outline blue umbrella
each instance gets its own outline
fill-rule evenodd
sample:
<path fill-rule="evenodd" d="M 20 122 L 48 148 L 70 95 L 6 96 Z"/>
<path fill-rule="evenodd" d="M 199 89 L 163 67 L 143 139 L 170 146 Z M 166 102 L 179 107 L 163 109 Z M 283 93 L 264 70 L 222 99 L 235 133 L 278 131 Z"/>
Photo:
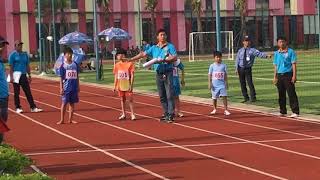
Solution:
<path fill-rule="evenodd" d="M 93 40 L 88 36 L 86 34 L 75 31 L 75 32 L 70 33 L 64 36 L 59 40 L 59 44 L 66 45 L 73 45 L 89 43 L 93 43 Z"/>
<path fill-rule="evenodd" d="M 101 36 L 105 36 L 107 41 L 109 41 L 116 40 L 114 41 L 121 40 L 130 40 L 132 38 L 129 34 L 129 33 L 122 29 L 118 28 L 111 27 L 111 28 L 106 29 L 99 33 L 98 35 Z"/>
<path fill-rule="evenodd" d="M 86 56 L 83 51 L 79 51 L 81 50 L 77 48 L 73 48 L 73 53 L 72 60 L 78 64 L 79 65 L 80 65 L 82 61 L 86 59 Z M 56 75 L 60 76 L 60 68 L 61 66 L 64 62 L 64 55 L 65 54 L 61 53 L 56 61 L 54 65 L 54 70 Z"/>

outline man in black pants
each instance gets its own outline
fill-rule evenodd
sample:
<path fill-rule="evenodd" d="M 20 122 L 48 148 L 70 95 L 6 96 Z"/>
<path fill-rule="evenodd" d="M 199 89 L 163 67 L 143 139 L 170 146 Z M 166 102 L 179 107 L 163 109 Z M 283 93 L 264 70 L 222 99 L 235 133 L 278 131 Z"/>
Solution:
<path fill-rule="evenodd" d="M 13 83 L 14 91 L 14 100 L 16 108 L 16 112 L 18 113 L 22 113 L 23 112 L 22 108 L 20 104 L 20 97 L 19 99 L 20 91 L 20 86 L 21 86 L 26 96 L 30 106 L 31 110 L 31 112 L 39 112 L 44 111 L 41 109 L 36 107 L 31 92 L 29 83 L 31 83 L 31 78 L 29 55 L 25 52 L 22 51 L 22 48 L 23 42 L 19 41 L 15 41 L 14 46 L 15 44 L 15 50 L 11 53 L 9 57 L 10 73 L 10 82 Z M 27 76 L 28 73 L 28 78 Z"/>
<path fill-rule="evenodd" d="M 255 103 L 256 99 L 256 94 L 252 78 L 252 67 L 254 63 L 255 57 L 266 58 L 271 58 L 271 55 L 267 55 L 266 53 L 263 53 L 256 49 L 250 47 L 250 40 L 248 36 L 243 37 L 243 48 L 239 49 L 237 54 L 235 67 L 236 69 L 236 73 L 237 75 L 238 73 L 240 82 L 242 94 L 244 98 L 244 99 L 243 103 L 249 101 L 249 96 L 247 90 L 246 83 L 247 81 L 250 91 L 250 101 Z"/>
<path fill-rule="evenodd" d="M 296 53 L 292 49 L 287 47 L 287 42 L 285 37 L 278 37 L 277 42 L 279 50 L 274 52 L 274 78 L 273 83 L 277 86 L 279 97 L 280 115 L 284 117 L 287 113 L 286 104 L 286 92 L 287 92 L 289 99 L 290 106 L 293 113 L 288 117 L 295 118 L 299 116 L 299 107 L 298 98 L 295 89 L 296 75 L 297 69 L 296 64 L 297 60 Z"/>

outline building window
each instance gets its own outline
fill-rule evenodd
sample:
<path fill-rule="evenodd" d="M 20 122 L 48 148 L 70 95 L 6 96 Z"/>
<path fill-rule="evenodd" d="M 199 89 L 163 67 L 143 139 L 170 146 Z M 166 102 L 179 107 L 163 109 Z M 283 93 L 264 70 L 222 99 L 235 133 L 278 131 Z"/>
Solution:
<path fill-rule="evenodd" d="M 151 19 L 149 18 L 143 18 L 142 21 L 142 29 L 143 39 L 150 43 L 153 42 L 154 42 L 155 39 L 152 38 L 151 31 Z"/>
<path fill-rule="evenodd" d="M 163 21 L 163 26 L 167 35 L 167 40 L 170 41 L 170 22 L 169 18 L 164 18 Z"/>
<path fill-rule="evenodd" d="M 70 7 L 71 5 L 71 9 L 78 9 L 78 0 L 71 0 Z"/>
<path fill-rule="evenodd" d="M 191 11 L 192 9 L 192 8 L 191 5 L 192 7 L 191 3 L 190 3 L 187 1 L 185 1 L 184 6 L 185 11 Z"/>
<path fill-rule="evenodd" d="M 212 0 L 206 0 L 206 9 L 208 10 L 212 10 L 213 9 L 212 6 Z"/>

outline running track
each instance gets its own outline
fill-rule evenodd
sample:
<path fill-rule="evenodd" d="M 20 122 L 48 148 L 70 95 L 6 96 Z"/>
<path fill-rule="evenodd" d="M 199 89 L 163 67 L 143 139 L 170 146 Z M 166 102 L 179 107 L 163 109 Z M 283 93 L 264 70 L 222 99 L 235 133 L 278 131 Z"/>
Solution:
<path fill-rule="evenodd" d="M 34 160 L 37 167 L 43 172 L 60 180 L 89 180 L 124 179 L 141 180 L 164 179 L 193 179 L 197 180 L 212 179 L 241 179 L 245 180 L 278 179 L 320 179 L 320 124 L 315 122 L 308 122 L 235 109 L 231 109 L 232 115 L 226 118 L 222 115 L 222 109 L 218 109 L 219 114 L 213 117 L 207 115 L 211 110 L 211 106 L 189 102 L 183 102 L 182 107 L 185 117 L 177 120 L 174 124 L 159 123 L 158 118 L 161 113 L 158 97 L 135 94 L 135 109 L 138 119 L 137 121 L 126 120 L 122 121 L 117 120 L 120 113 L 120 102 L 111 90 L 81 84 L 80 102 L 76 107 L 76 113 L 74 117 L 78 124 L 55 125 L 60 116 L 59 108 L 61 103 L 59 94 L 58 82 L 40 79 L 34 79 L 32 83 L 32 92 L 37 105 L 46 111 L 42 113 L 29 113 L 27 103 L 23 93 L 21 93 L 21 102 L 26 112 L 21 115 L 14 113 L 13 97 L 11 93 L 9 104 L 10 110 L 9 125 L 12 130 L 6 135 L 6 142 L 14 146 Z"/>

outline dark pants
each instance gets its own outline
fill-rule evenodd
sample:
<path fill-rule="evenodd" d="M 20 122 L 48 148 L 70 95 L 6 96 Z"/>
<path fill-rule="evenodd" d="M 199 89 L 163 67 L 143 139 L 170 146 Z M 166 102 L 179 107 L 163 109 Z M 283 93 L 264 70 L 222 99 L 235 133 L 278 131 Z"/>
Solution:
<path fill-rule="evenodd" d="M 19 84 L 17 83 L 13 83 L 14 91 L 14 100 L 16 108 L 21 108 L 19 94 L 20 96 L 20 86 L 21 86 L 26 96 L 29 103 L 31 109 L 35 108 L 36 106 L 33 99 L 30 88 L 29 82 L 26 76 L 26 74 L 22 74 L 20 78 Z"/>
<path fill-rule="evenodd" d="M 0 120 L 5 121 L 3 122 L 7 122 L 8 116 L 8 97 L 6 98 L 0 98 Z M 1 144 L 4 138 L 4 137 L 3 133 L 0 133 L 0 144 Z"/>
<path fill-rule="evenodd" d="M 252 74 L 252 68 L 244 68 L 238 67 L 238 72 L 241 88 L 242 94 L 245 100 L 249 100 L 249 98 L 247 90 L 246 83 L 248 84 L 250 91 L 250 96 L 252 100 L 254 100 L 256 99 L 256 95 L 255 88 L 253 83 Z"/>
<path fill-rule="evenodd" d="M 287 92 L 289 99 L 290 107 L 293 113 L 299 114 L 299 107 L 298 98 L 295 90 L 295 86 L 294 83 L 291 82 L 292 77 L 292 73 L 286 73 L 282 74 L 279 74 L 277 75 L 278 79 L 277 85 L 279 97 L 280 114 L 287 114 L 286 103 L 286 92 Z"/>
<path fill-rule="evenodd" d="M 164 73 L 165 77 L 164 78 L 163 74 L 156 74 L 156 79 L 157 87 L 164 115 L 173 115 L 174 113 L 175 106 L 174 102 L 173 89 L 173 73 L 172 71 L 168 71 Z"/>

